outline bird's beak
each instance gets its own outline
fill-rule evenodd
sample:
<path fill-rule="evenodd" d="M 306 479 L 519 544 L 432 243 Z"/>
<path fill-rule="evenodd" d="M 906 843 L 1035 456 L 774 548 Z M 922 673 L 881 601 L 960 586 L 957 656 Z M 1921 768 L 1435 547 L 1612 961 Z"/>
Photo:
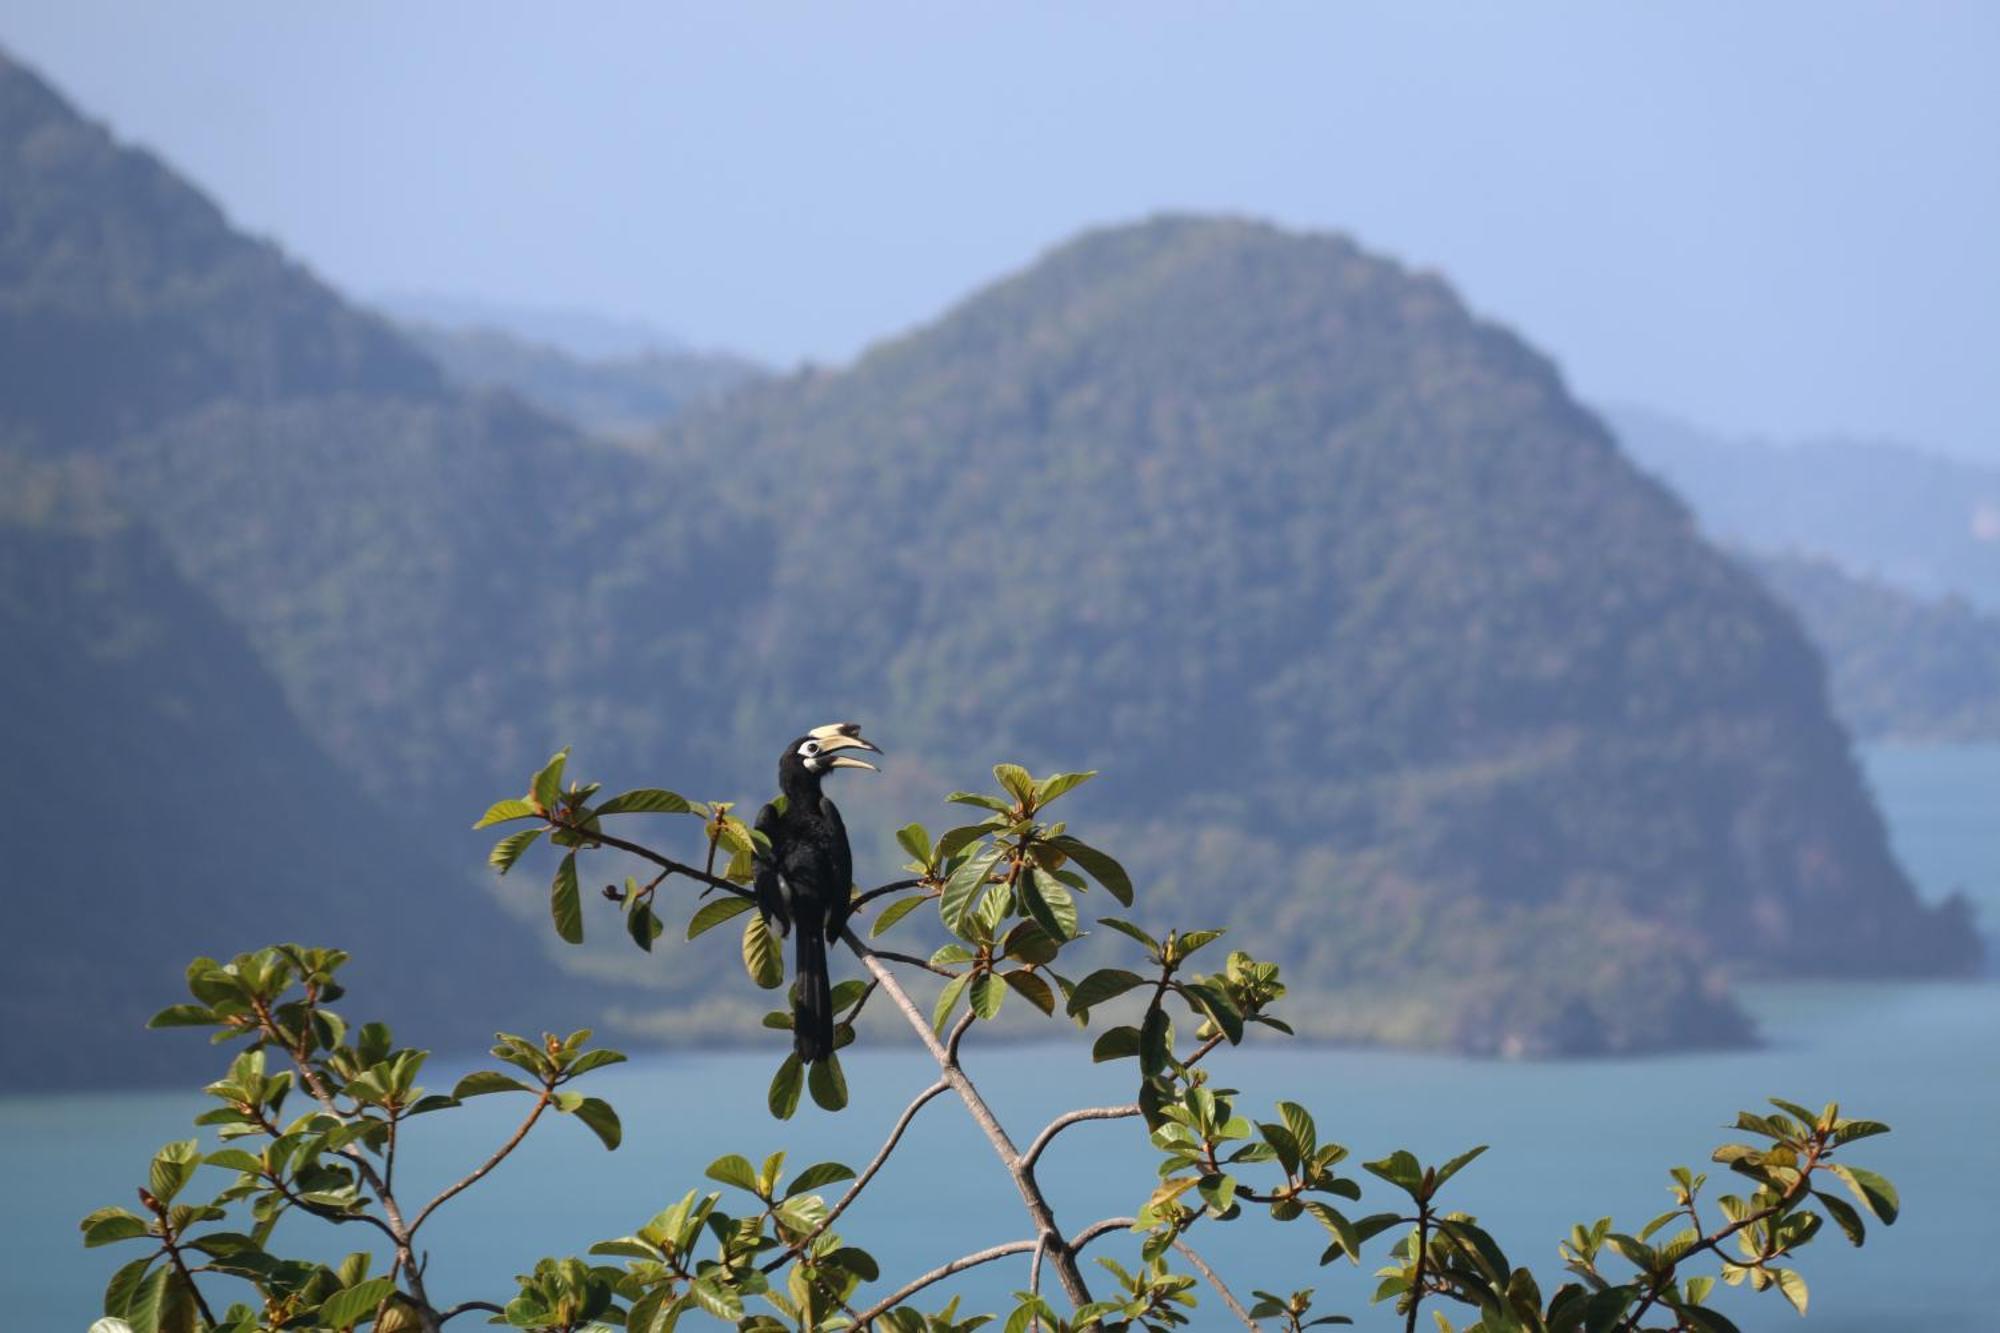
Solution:
<path fill-rule="evenodd" d="M 879 748 L 859 735 L 859 723 L 838 723 L 814 729 L 811 735 L 820 740 L 823 751 L 828 752 L 849 749 L 861 749 L 880 754 Z M 879 772 L 875 765 L 851 756 L 837 755 L 828 761 L 828 768 L 856 768 Z"/>

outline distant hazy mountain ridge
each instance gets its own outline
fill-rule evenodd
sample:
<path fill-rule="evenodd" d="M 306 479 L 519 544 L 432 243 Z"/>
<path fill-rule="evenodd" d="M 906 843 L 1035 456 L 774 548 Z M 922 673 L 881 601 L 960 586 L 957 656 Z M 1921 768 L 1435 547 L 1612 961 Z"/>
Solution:
<path fill-rule="evenodd" d="M 29 754 L 73 752 L 66 788 L 158 771 L 152 756 L 197 744 L 202 772 L 255 774 L 262 841 L 239 881 L 171 805 L 105 801 L 36 882 L 94 886 L 98 911 L 269 887 L 270 934 L 337 928 L 338 921 L 283 916 L 313 882 L 358 908 L 392 892 L 413 928 L 354 942 L 483 1015 L 522 938 L 492 900 L 469 889 L 482 846 L 463 826 L 564 742 L 591 776 L 753 801 L 768 793 L 776 744 L 808 721 L 861 716 L 892 752 L 891 772 L 848 804 L 866 874 L 892 865 L 887 834 L 1002 758 L 1106 771 L 1076 805 L 1154 886 L 1148 910 L 1181 925 L 1220 923 L 1313 979 L 1293 1016 L 1319 1034 L 1508 1052 L 1641 1049 L 1741 1037 L 1725 973 L 1922 973 L 1970 967 L 1978 949 L 1958 911 L 1925 911 L 1892 861 L 1803 638 L 1750 576 L 1695 537 L 1680 505 L 1633 470 L 1533 348 L 1467 313 L 1452 291 L 1339 240 L 1221 219 L 1175 218 L 1091 233 L 844 369 L 748 383 L 639 446 L 596 443 L 523 399 L 460 389 L 407 340 L 252 240 L 148 156 L 118 148 L 20 66 L 0 63 L 0 328 L 41 361 L 0 370 L 0 463 L 11 486 L 44 465 L 93 466 L 117 541 L 102 555 L 26 520 L 9 577 L 27 588 L 99 566 L 69 602 L 17 598 L 3 666 L 15 697 L 51 701 L 16 721 Z M 747 1028 L 765 1008 L 724 939 L 673 945 L 565 957 L 594 971 L 643 977 L 704 1033 Z M 84 674 L 64 666 L 132 627 L 190 682 L 177 702 L 155 702 L 150 657 Z M 186 849 L 184 879 L 131 874 L 132 848 Z M 0 1003 L 56 1014 L 50 994 L 0 973 Z M 81 956 L 64 920 L 46 923 L 52 960 Z M 366 809 L 422 834 L 368 840 Z M 15 808 L 40 797 L 36 773 L 10 769 Z M 120 995 L 154 994 L 148 978 L 118 971 Z M 122 721 L 93 730 L 99 695 Z M 508 882 L 534 900 L 533 867 Z"/>

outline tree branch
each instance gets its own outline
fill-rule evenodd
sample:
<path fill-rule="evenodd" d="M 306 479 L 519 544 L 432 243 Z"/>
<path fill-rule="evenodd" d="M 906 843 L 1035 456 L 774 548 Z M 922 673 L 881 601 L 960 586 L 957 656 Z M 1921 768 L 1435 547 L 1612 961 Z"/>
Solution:
<path fill-rule="evenodd" d="M 1072 1250 L 1079 1253 L 1091 1242 L 1108 1233 L 1122 1229 L 1130 1229 L 1138 1224 L 1134 1217 L 1113 1217 L 1092 1224 L 1081 1231 L 1071 1245 Z"/>
<path fill-rule="evenodd" d="M 851 910 L 857 910 L 864 905 L 876 899 L 890 894 L 926 886 L 928 881 L 920 878 L 895 881 L 867 891 L 855 897 L 851 905 Z"/>
<path fill-rule="evenodd" d="M 470 1300 L 461 1303 L 442 1313 L 437 1320 L 440 1325 L 462 1314 L 477 1311 L 482 1311 L 504 1315 L 504 1308 L 490 1302 L 475 1300 Z"/>
<path fill-rule="evenodd" d="M 1072 1251 L 1056 1222 L 1051 1208 L 1031 1172 L 1020 1167 L 1018 1150 L 958 1061 L 954 1050 L 942 1043 L 926 1017 L 916 1006 L 881 957 L 849 928 L 842 938 L 902 1013 L 939 1065 L 942 1078 L 959 1096 L 1015 1182 L 1037 1231 L 1037 1240 L 1025 1243 L 1032 1248 L 1045 1234 L 1057 1274 L 1072 1305 L 1086 1305 L 1091 1298 Z"/>
<path fill-rule="evenodd" d="M 1077 1124 L 1092 1121 L 1137 1117 L 1141 1112 L 1137 1103 L 1125 1105 L 1077 1109 L 1059 1116 L 1042 1131 L 1022 1155 L 1017 1164 L 1023 1169 L 1032 1172 L 1037 1161 L 1055 1137 L 1065 1129 Z"/>
<path fill-rule="evenodd" d="M 1254 1333 L 1262 1333 L 1262 1329 L 1219 1276 L 1199 1255 L 1181 1239 L 1177 1238 L 1171 1244 L 1193 1266 L 1218 1294 L 1224 1303 L 1243 1325 Z"/>
<path fill-rule="evenodd" d="M 569 833 L 583 842 L 617 849 L 651 862 L 671 874 L 677 874 L 748 899 L 755 898 L 751 890 L 687 864 L 674 860 L 640 844 L 597 831 L 593 831 L 557 818 L 545 816 L 545 823 L 551 828 Z"/>
<path fill-rule="evenodd" d="M 922 1091 L 906 1108 L 895 1123 L 885 1143 L 875 1157 L 849 1187 L 823 1220 L 804 1237 L 789 1247 L 778 1257 L 763 1266 L 763 1273 L 774 1272 L 799 1254 L 830 1227 L 872 1180 L 897 1147 L 903 1135 L 919 1111 L 936 1097 L 950 1090 L 950 1085 L 941 1079 Z"/>
<path fill-rule="evenodd" d="M 1041 1244 L 1040 1238 L 1007 1243 L 956 1259 L 931 1271 L 908 1283 L 888 1297 L 855 1316 L 854 1328 L 866 1328 L 870 1322 L 893 1309 L 918 1291 L 965 1270 L 1012 1255 L 1032 1252 Z"/>
<path fill-rule="evenodd" d="M 517 1148 L 553 1099 L 553 1085 L 545 1084 L 534 1106 L 509 1139 L 504 1143 L 479 1167 L 470 1174 L 443 1190 L 424 1207 L 408 1228 L 407 1236 L 413 1238 L 429 1216 L 440 1206 L 486 1176 Z"/>

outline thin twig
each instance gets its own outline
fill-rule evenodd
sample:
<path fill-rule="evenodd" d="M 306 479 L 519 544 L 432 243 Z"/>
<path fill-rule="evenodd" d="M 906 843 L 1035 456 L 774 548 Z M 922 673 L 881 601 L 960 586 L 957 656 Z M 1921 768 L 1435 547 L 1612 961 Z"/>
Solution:
<path fill-rule="evenodd" d="M 955 1259 L 911 1281 L 888 1297 L 860 1313 L 855 1319 L 855 1328 L 866 1328 L 870 1322 L 899 1305 L 920 1290 L 968 1269 L 1012 1255 L 1033 1251 L 1041 1242 L 1040 1238 L 1007 1243 Z"/>
<path fill-rule="evenodd" d="M 598 831 L 590 830 L 551 816 L 545 816 L 545 822 L 551 827 L 571 834 L 584 842 L 615 848 L 646 860 L 673 874 L 678 874 L 717 889 L 721 889 L 747 899 L 754 899 L 753 891 L 690 865 L 672 859 L 641 845 Z"/>
<path fill-rule="evenodd" d="M 1177 1238 L 1171 1243 L 1217 1292 L 1223 1302 L 1245 1327 L 1255 1333 L 1262 1333 L 1262 1329 L 1219 1276 L 1198 1254 L 1181 1239 Z"/>
<path fill-rule="evenodd" d="M 1019 1168 L 1019 1152 L 979 1092 L 922 1013 L 878 954 L 849 929 L 841 936 L 901 1012 L 940 1067 L 942 1077 L 959 1096 L 1015 1182 L 1039 1237 L 1048 1233 L 1057 1274 L 1072 1305 L 1082 1306 L 1092 1297 L 1048 1202 L 1031 1173 Z"/>
<path fill-rule="evenodd" d="M 1087 1245 L 1101 1236 L 1122 1229 L 1130 1229 L 1138 1224 L 1134 1217 L 1115 1217 L 1102 1220 L 1087 1227 L 1080 1232 L 1070 1247 L 1073 1252 L 1080 1252 Z"/>
<path fill-rule="evenodd" d="M 413 1237 L 429 1216 L 440 1206 L 486 1176 L 517 1148 L 553 1099 L 554 1090 L 552 1085 L 545 1084 L 534 1106 L 509 1139 L 504 1143 L 479 1167 L 470 1174 L 443 1190 L 424 1207 L 407 1229 L 407 1237 Z"/>
<path fill-rule="evenodd" d="M 439 1316 L 438 1323 L 442 1324 L 461 1314 L 477 1311 L 482 1311 L 504 1315 L 505 1311 L 503 1307 L 489 1302 L 477 1300 L 468 1300 L 452 1307 Z"/>
<path fill-rule="evenodd" d="M 882 1148 L 829 1211 L 826 1217 L 805 1236 L 763 1267 L 765 1273 L 774 1272 L 810 1246 L 849 1206 L 880 1170 L 897 1147 L 903 1135 L 919 1111 L 934 1098 L 950 1090 L 950 1085 L 941 1079 L 922 1091 L 905 1109 L 896 1122 Z"/>
<path fill-rule="evenodd" d="M 1056 1118 L 1042 1131 L 1023 1154 L 1019 1162 L 1021 1168 L 1032 1171 L 1037 1161 L 1055 1137 L 1065 1129 L 1077 1124 L 1092 1121 L 1128 1118 L 1138 1116 L 1142 1110 L 1136 1103 L 1127 1105 L 1086 1108 L 1071 1111 Z"/>
<path fill-rule="evenodd" d="M 886 895 L 926 886 L 928 881 L 921 878 L 901 880 L 886 884 L 857 895 L 852 901 L 851 910 L 857 910 L 862 906 L 873 900 Z"/>
<path fill-rule="evenodd" d="M 943 977 L 954 978 L 959 975 L 920 957 L 887 950 L 875 949 L 871 951 L 879 958 L 917 967 Z"/>

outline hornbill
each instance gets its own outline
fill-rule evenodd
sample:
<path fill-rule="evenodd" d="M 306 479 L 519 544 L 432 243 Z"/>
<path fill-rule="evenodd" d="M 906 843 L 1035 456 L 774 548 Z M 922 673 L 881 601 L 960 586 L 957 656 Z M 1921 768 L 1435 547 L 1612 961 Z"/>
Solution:
<path fill-rule="evenodd" d="M 785 800 L 782 811 L 775 801 L 762 807 L 754 826 L 768 841 L 770 850 L 758 852 L 755 863 L 755 893 L 761 915 L 783 937 L 797 928 L 795 980 L 793 990 L 794 1048 L 799 1059 L 810 1065 L 832 1054 L 834 1030 L 826 947 L 843 933 L 851 910 L 853 882 L 851 850 L 839 810 L 820 790 L 824 776 L 838 768 L 878 769 L 871 763 L 837 752 L 859 748 L 880 754 L 878 747 L 861 737 L 859 723 L 837 723 L 816 728 L 790 743 L 779 760 L 779 786 Z"/>

